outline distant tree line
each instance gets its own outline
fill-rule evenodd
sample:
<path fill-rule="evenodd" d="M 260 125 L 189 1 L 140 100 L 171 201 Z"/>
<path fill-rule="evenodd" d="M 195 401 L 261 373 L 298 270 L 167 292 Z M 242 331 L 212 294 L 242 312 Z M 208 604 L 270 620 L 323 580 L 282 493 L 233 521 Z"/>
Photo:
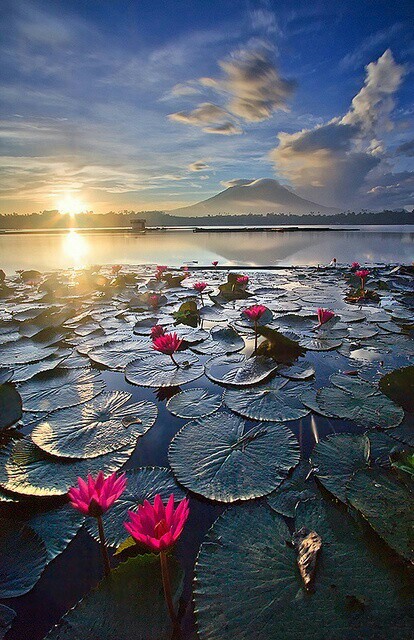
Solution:
<path fill-rule="evenodd" d="M 111 211 L 104 214 L 95 214 L 91 212 L 78 214 L 74 217 L 53 210 L 27 214 L 0 214 L 0 229 L 6 230 L 37 229 L 62 229 L 71 227 L 86 228 L 96 228 L 129 227 L 133 218 L 145 218 L 147 226 L 221 226 L 244 225 L 248 226 L 265 225 L 368 225 L 395 225 L 414 224 L 414 210 L 410 212 L 403 210 L 386 210 L 379 212 L 362 211 L 358 212 L 350 211 L 332 215 L 323 215 L 314 213 L 299 215 L 286 213 L 244 214 L 229 214 L 224 212 L 218 215 L 192 216 L 179 216 L 170 214 L 163 211 L 142 211 L 138 212 L 125 210 L 118 212 Z"/>

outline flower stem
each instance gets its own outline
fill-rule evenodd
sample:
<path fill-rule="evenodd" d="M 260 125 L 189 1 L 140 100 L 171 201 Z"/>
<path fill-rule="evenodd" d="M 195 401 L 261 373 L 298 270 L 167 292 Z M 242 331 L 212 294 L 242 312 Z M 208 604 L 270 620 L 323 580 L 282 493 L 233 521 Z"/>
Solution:
<path fill-rule="evenodd" d="M 201 301 L 202 306 L 204 306 L 203 296 L 202 292 L 200 293 Z"/>
<path fill-rule="evenodd" d="M 175 613 L 174 608 L 172 597 L 170 575 L 168 565 L 168 559 L 167 555 L 165 551 L 160 551 L 160 559 L 162 579 L 165 598 L 171 620 L 175 630 L 178 626 L 178 621 Z"/>
<path fill-rule="evenodd" d="M 104 568 L 105 576 L 109 578 L 111 570 L 109 558 L 107 550 L 106 542 L 103 525 L 102 518 L 103 517 L 99 516 L 97 518 L 98 529 L 101 549 L 102 557 Z"/>
<path fill-rule="evenodd" d="M 181 367 L 180 366 L 174 358 L 174 357 L 171 353 L 170 356 L 172 360 L 172 361 L 177 368 Z"/>
<path fill-rule="evenodd" d="M 255 346 L 254 353 L 258 352 L 257 351 L 258 341 L 257 324 L 257 320 L 254 321 L 255 335 Z"/>

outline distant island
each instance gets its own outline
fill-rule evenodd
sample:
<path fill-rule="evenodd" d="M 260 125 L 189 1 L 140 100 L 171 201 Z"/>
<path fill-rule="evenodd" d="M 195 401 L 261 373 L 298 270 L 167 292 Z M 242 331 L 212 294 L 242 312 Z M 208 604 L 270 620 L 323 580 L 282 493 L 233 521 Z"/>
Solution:
<path fill-rule="evenodd" d="M 354 226 L 371 225 L 414 225 L 414 210 L 410 212 L 405 210 L 374 212 L 363 211 L 359 212 L 350 211 L 331 215 L 312 214 L 266 213 L 230 214 L 226 213 L 213 215 L 193 216 L 184 216 L 174 215 L 161 211 L 133 211 L 109 212 L 104 214 L 82 213 L 73 217 L 61 214 L 56 210 L 27 214 L 0 214 L 0 230 L 46 229 L 85 228 L 130 228 L 131 220 L 138 217 L 146 220 L 146 225 L 151 227 L 210 226 L 250 226 L 271 225 L 277 226 L 288 225 L 292 226 L 299 225 L 350 225 Z"/>

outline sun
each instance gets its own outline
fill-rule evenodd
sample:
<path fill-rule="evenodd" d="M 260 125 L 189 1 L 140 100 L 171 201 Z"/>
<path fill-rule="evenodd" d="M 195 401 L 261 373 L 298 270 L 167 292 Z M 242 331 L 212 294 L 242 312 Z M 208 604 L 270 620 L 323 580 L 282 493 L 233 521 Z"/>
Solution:
<path fill-rule="evenodd" d="M 67 195 L 57 203 L 57 209 L 61 215 L 69 214 L 71 216 L 73 216 L 88 211 L 87 205 L 77 198 L 71 195 Z"/>

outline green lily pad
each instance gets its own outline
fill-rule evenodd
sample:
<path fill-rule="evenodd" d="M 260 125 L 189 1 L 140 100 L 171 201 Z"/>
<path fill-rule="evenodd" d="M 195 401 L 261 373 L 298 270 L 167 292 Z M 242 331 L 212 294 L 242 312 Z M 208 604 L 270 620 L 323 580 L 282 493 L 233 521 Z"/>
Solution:
<path fill-rule="evenodd" d="M 299 343 L 302 347 L 308 350 L 317 351 L 330 351 L 336 349 L 342 345 L 342 340 L 334 338 L 329 338 L 316 335 L 315 337 L 307 336 L 302 338 Z"/>
<path fill-rule="evenodd" d="M 105 386 L 101 374 L 97 372 L 82 370 L 64 370 L 46 379 L 41 379 L 37 378 L 22 384 L 19 388 L 23 401 L 23 407 L 25 411 L 29 411 L 37 413 L 48 412 L 58 409 L 71 407 L 90 400 L 102 392 Z"/>
<path fill-rule="evenodd" d="M 46 564 L 46 551 L 45 546 L 39 535 L 26 525 L 6 519 L 0 518 L 0 546 L 1 550 L 0 561 L 0 598 L 10 598 L 22 595 L 31 590 L 38 580 Z"/>
<path fill-rule="evenodd" d="M 174 353 L 174 358 L 179 366 L 175 365 L 168 355 L 160 354 L 156 354 L 140 359 L 134 360 L 127 365 L 125 369 L 125 377 L 127 381 L 138 386 L 151 387 L 161 387 L 178 386 L 195 380 L 203 375 L 204 368 L 197 357 L 191 354 L 182 352 Z"/>
<path fill-rule="evenodd" d="M 402 407 L 405 411 L 414 413 L 414 365 L 394 370 L 382 377 L 379 382 L 379 387 L 382 392 L 392 400 Z"/>
<path fill-rule="evenodd" d="M 277 363 L 270 358 L 262 356 L 258 356 L 247 359 L 243 354 L 231 354 L 224 356 L 217 356 L 212 358 L 205 363 L 205 373 L 208 378 L 214 382 L 226 385 L 240 386 L 244 387 L 256 384 L 268 377 L 277 369 Z"/>
<path fill-rule="evenodd" d="M 392 462 L 392 466 L 404 472 L 410 474 L 414 478 L 414 453 L 400 452 L 397 459 Z"/>
<path fill-rule="evenodd" d="M 31 363 L 39 361 L 53 354 L 57 349 L 57 347 L 45 347 L 26 338 L 21 339 L 13 342 L 9 342 L 0 346 L 0 361 L 3 366 L 13 366 Z"/>
<path fill-rule="evenodd" d="M 237 352 L 243 349 L 245 345 L 243 338 L 231 327 L 213 327 L 210 334 L 210 337 L 202 343 L 192 347 L 192 350 L 198 353 L 214 356 Z"/>
<path fill-rule="evenodd" d="M 111 571 L 111 578 L 105 578 L 96 589 L 92 591 L 64 616 L 57 626 L 48 633 L 44 640 L 139 640 L 171 640 L 172 628 L 163 593 L 159 556 L 147 554 L 129 559 Z M 172 586 L 173 602 L 176 610 L 182 589 L 182 573 L 175 559 L 168 557 Z"/>
<path fill-rule="evenodd" d="M 153 502 L 156 494 L 160 494 L 165 504 L 172 493 L 179 502 L 185 495 L 183 490 L 176 482 L 170 469 L 159 467 L 142 467 L 126 470 L 127 486 L 124 492 L 111 508 L 103 517 L 106 539 L 109 546 L 118 547 L 122 541 L 128 537 L 124 524 L 128 519 L 128 510 L 136 511 L 139 505 L 146 500 Z M 90 518 L 86 521 L 86 529 L 95 540 L 99 541 L 97 526 L 94 519 Z"/>
<path fill-rule="evenodd" d="M 300 399 L 300 395 L 306 389 L 306 384 L 290 382 L 285 379 L 276 377 L 269 381 L 250 388 L 241 390 L 231 389 L 225 391 L 223 399 L 225 405 L 235 412 L 253 420 L 260 420 L 280 422 L 298 419 L 305 416 L 310 412 L 308 408 L 304 406 Z"/>
<path fill-rule="evenodd" d="M 172 414 L 182 418 L 190 419 L 193 418 L 200 418 L 211 414 L 218 410 L 222 404 L 222 396 L 208 391 L 203 388 L 193 388 L 178 393 L 168 400 L 166 407 Z"/>
<path fill-rule="evenodd" d="M 19 383 L 26 382 L 38 374 L 54 370 L 62 364 L 67 356 L 58 351 L 57 352 L 46 358 L 38 362 L 32 363 L 25 365 L 17 365 L 14 370 L 13 381 Z"/>
<path fill-rule="evenodd" d="M 363 435 L 345 434 L 336 434 L 327 437 L 315 445 L 312 455 L 311 460 L 315 475 L 327 490 L 343 502 L 346 502 L 347 488 L 349 482 L 354 473 L 367 467 L 369 455 L 369 441 L 367 437 Z"/>
<path fill-rule="evenodd" d="M 42 450 L 57 457 L 78 458 L 92 458 L 136 443 L 137 439 L 146 433 L 155 422 L 157 415 L 157 406 L 151 402 L 143 401 L 136 403 L 128 404 L 132 396 L 126 391 L 113 391 L 101 394 L 91 402 L 69 408 L 56 411 L 44 421 L 40 422 L 33 430 L 31 436 L 32 441 Z"/>
<path fill-rule="evenodd" d="M 187 423 L 174 437 L 169 448 L 169 461 L 174 474 L 180 483 L 188 489 L 209 499 L 225 502 L 233 502 L 237 500 L 247 500 L 268 494 L 278 486 L 299 460 L 299 450 L 297 440 L 291 431 L 283 425 L 273 423 L 267 424 L 259 424 L 245 432 L 244 421 L 232 414 L 223 411 L 219 411 L 207 417 Z"/>
<path fill-rule="evenodd" d="M 13 385 L 8 383 L 0 384 L 0 429 L 6 428 L 16 423 L 22 417 L 22 399 L 20 395 Z"/>
<path fill-rule="evenodd" d="M 2 385 L 6 383 L 11 381 L 13 377 L 14 371 L 13 369 L 6 367 L 0 367 L 0 385 Z"/>
<path fill-rule="evenodd" d="M 340 418 L 352 420 L 357 424 L 367 428 L 390 428 L 398 426 L 402 421 L 404 417 L 404 413 L 403 409 L 395 404 L 383 394 L 375 394 L 368 397 L 349 393 L 342 389 L 335 387 L 326 387 L 319 390 L 317 394 L 317 401 L 321 408 Z"/>
<path fill-rule="evenodd" d="M 361 514 L 384 541 L 401 556 L 414 563 L 414 492 L 408 485 L 398 481 L 390 472 L 374 469 L 367 469 L 358 471 L 350 480 L 346 496 L 350 504 Z"/>
<path fill-rule="evenodd" d="M 92 362 L 106 367 L 113 370 L 123 370 L 128 363 L 137 358 L 147 355 L 151 347 L 151 343 L 147 340 L 130 340 L 119 342 L 121 341 L 108 342 L 102 347 L 98 347 L 89 351 L 87 355 Z"/>
<path fill-rule="evenodd" d="M 340 514 L 332 514 L 317 499 L 299 503 L 297 510 L 296 531 L 303 526 L 318 533 L 322 540 L 322 547 L 317 564 L 313 591 L 306 592 L 297 567 L 297 552 L 289 543 L 292 535 L 281 517 L 264 505 L 256 503 L 227 510 L 214 524 L 200 550 L 195 569 L 194 594 L 197 629 L 200 640 L 297 640 L 301 638 L 316 640 L 349 640 L 353 638 L 368 640 L 399 640 L 410 637 L 413 620 L 410 598 L 401 594 L 401 585 L 388 566 L 367 549 L 354 523 Z"/>
<path fill-rule="evenodd" d="M 312 363 L 307 360 L 303 360 L 290 365 L 286 365 L 278 369 L 278 373 L 282 376 L 294 380 L 306 380 L 313 377 L 315 374 L 315 369 Z"/>
<path fill-rule="evenodd" d="M 338 388 L 351 393 L 356 396 L 367 397 L 374 395 L 377 391 L 376 386 L 355 376 L 351 376 L 339 373 L 335 373 L 330 378 L 330 382 Z"/>
<path fill-rule="evenodd" d="M 266 497 L 267 502 L 273 510 L 285 516 L 293 518 L 295 515 L 295 509 L 298 502 L 303 500 L 312 499 L 319 495 L 312 470 L 310 464 L 306 461 L 301 461 L 288 478 L 284 480 L 280 486 Z"/>
<path fill-rule="evenodd" d="M 39 512 L 28 520 L 26 524 L 38 534 L 43 541 L 46 548 L 47 562 L 50 562 L 66 549 L 69 543 L 77 533 L 85 520 L 84 516 L 70 505 L 68 504 L 61 507 Z"/>
<path fill-rule="evenodd" d="M 130 457 L 135 447 L 135 442 L 120 450 L 90 459 L 73 459 L 59 458 L 46 454 L 29 439 L 20 439 L 11 443 L 0 450 L 0 485 L 7 490 L 19 494 L 38 496 L 56 496 L 66 494 L 70 487 L 76 483 L 78 477 L 85 477 L 90 473 L 95 476 L 101 469 L 107 475 L 119 470 Z"/>

